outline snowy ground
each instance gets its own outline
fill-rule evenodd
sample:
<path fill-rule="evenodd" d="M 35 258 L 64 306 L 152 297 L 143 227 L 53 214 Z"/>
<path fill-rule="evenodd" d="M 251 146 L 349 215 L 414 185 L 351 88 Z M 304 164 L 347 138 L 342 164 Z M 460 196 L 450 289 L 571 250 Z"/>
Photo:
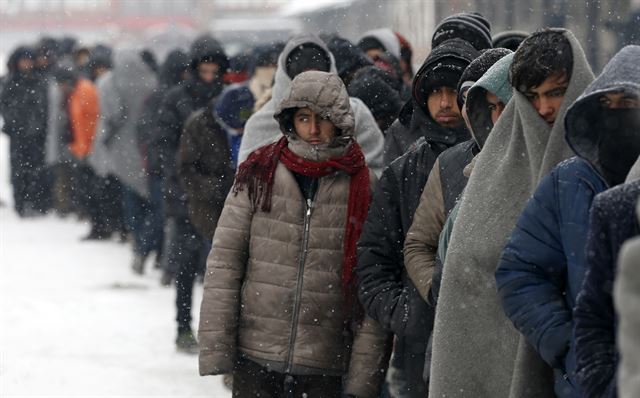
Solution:
<path fill-rule="evenodd" d="M 0 397 L 228 397 L 232 394 L 223 388 L 221 377 L 199 377 L 196 357 L 175 352 L 175 312 L 174 307 L 175 289 L 159 286 L 159 274 L 148 262 L 146 274 L 141 277 L 132 275 L 129 266 L 132 256 L 129 246 L 113 241 L 92 243 L 80 242 L 79 238 L 88 232 L 88 226 L 73 218 L 61 219 L 54 215 L 26 220 L 19 219 L 11 207 L 11 193 L 8 181 L 8 144 L 4 133 L 0 139 L 0 198 L 6 205 L 0 208 Z M 197 318 L 202 289 L 199 285 L 194 293 L 194 317 Z"/>

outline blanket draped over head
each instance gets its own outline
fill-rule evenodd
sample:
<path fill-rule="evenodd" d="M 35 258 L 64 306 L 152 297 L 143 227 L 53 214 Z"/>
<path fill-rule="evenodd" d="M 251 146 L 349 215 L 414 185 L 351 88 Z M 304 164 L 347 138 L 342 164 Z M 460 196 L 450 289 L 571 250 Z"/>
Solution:
<path fill-rule="evenodd" d="M 573 66 L 570 81 L 555 123 L 551 127 L 542 119 L 525 96 L 516 91 L 491 133 L 478 157 L 461 201 L 458 217 L 454 225 L 443 273 L 434 329 L 432 361 L 430 383 L 430 397 L 489 397 L 494 398 L 553 397 L 553 375 L 551 370 L 524 340 L 505 315 L 498 298 L 494 274 L 503 248 L 525 204 L 543 177 L 559 162 L 573 155 L 565 140 L 564 117 L 568 108 L 594 78 L 582 50 L 575 37 L 569 31 L 561 30 L 572 46 Z"/>

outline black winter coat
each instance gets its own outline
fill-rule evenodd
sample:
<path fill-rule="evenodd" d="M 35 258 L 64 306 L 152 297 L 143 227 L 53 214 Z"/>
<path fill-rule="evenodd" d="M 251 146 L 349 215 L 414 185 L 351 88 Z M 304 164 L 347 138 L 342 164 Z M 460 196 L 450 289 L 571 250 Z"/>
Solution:
<path fill-rule="evenodd" d="M 4 122 L 3 131 L 10 136 L 17 139 L 28 136 L 36 136 L 45 137 L 46 135 L 48 100 L 48 84 L 46 79 L 35 72 L 26 77 L 17 73 L 11 76 L 4 86 L 0 96 L 0 109 Z M 44 153 L 44 148 L 37 148 L 40 150 Z"/>
<path fill-rule="evenodd" d="M 194 113 L 187 122 L 180 143 L 178 154 L 178 176 L 180 184 L 187 194 L 188 208 L 190 221 L 207 241 L 211 241 L 226 198 L 233 183 L 234 174 L 227 134 L 215 121 L 212 112 L 208 107 Z"/>
<path fill-rule="evenodd" d="M 178 183 L 176 159 L 181 135 L 186 121 L 194 111 L 206 107 L 213 98 L 209 95 L 205 96 L 198 93 L 198 83 L 194 78 L 172 88 L 167 92 L 162 102 L 158 117 L 158 131 L 157 140 L 154 144 L 159 156 L 160 171 L 164 177 L 166 217 L 187 217 L 186 194 Z"/>
<path fill-rule="evenodd" d="M 616 397 L 616 371 L 618 360 L 618 355 L 615 342 L 617 321 L 615 315 L 612 294 L 619 252 L 623 243 L 640 232 L 637 220 L 634 216 L 635 208 L 640 192 L 640 180 L 612 188 L 596 196 L 593 202 L 590 215 L 590 227 L 586 249 L 587 265 L 588 269 L 573 313 L 575 326 L 574 333 L 576 348 L 577 378 L 585 397 Z"/>
<path fill-rule="evenodd" d="M 384 170 L 373 197 L 358 245 L 358 266 L 356 270 L 358 281 L 358 296 L 367 314 L 397 336 L 395 353 L 397 361 L 401 362 L 407 375 L 411 397 L 426 397 L 427 387 L 422 378 L 426 347 L 426 336 L 433 327 L 434 311 L 422 299 L 404 269 L 403 247 L 406 234 L 411 224 L 430 171 L 441 149 L 428 143 L 424 138 L 416 143 L 415 148 L 393 162 Z"/>

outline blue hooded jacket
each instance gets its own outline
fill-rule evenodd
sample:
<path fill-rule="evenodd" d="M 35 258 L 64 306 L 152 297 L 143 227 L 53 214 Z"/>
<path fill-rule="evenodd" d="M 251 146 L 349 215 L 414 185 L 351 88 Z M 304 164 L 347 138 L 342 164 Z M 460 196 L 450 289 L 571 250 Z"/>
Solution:
<path fill-rule="evenodd" d="M 583 397 L 576 379 L 575 343 L 572 332 L 574 326 L 572 312 L 586 272 L 586 247 L 589 224 L 589 211 L 595 195 L 607 189 L 608 185 L 602 176 L 597 147 L 603 137 L 587 123 L 582 122 L 585 112 L 597 112 L 599 97 L 606 92 L 618 91 L 629 76 L 620 74 L 637 64 L 619 54 L 605 68 L 601 74 L 585 91 L 568 112 L 565 121 L 567 142 L 578 156 L 560 163 L 544 178 L 527 204 L 518 221 L 501 256 L 496 273 L 498 291 L 505 313 L 547 363 L 556 370 L 556 394 L 560 397 Z M 628 64 L 629 68 L 621 68 L 620 63 Z M 616 137 L 605 137 L 610 140 Z"/>

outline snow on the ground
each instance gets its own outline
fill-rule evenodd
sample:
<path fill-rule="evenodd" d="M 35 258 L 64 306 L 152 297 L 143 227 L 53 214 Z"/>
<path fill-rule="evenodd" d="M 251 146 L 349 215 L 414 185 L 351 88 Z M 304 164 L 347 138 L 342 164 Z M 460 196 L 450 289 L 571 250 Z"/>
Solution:
<path fill-rule="evenodd" d="M 197 356 L 178 353 L 175 349 L 175 288 L 164 288 L 159 285 L 160 275 L 148 261 L 145 276 L 134 276 L 129 268 L 132 257 L 130 245 L 114 241 L 83 243 L 79 239 L 88 232 L 89 226 L 73 217 L 62 219 L 54 215 L 20 220 L 11 207 L 11 192 L 9 187 L 8 146 L 6 135 L 0 134 L 0 199 L 5 204 L 0 209 L 0 397 L 230 397 L 230 392 L 223 387 L 222 377 L 199 377 Z M 202 288 L 199 284 L 194 291 L 193 325 L 196 329 Z"/>

